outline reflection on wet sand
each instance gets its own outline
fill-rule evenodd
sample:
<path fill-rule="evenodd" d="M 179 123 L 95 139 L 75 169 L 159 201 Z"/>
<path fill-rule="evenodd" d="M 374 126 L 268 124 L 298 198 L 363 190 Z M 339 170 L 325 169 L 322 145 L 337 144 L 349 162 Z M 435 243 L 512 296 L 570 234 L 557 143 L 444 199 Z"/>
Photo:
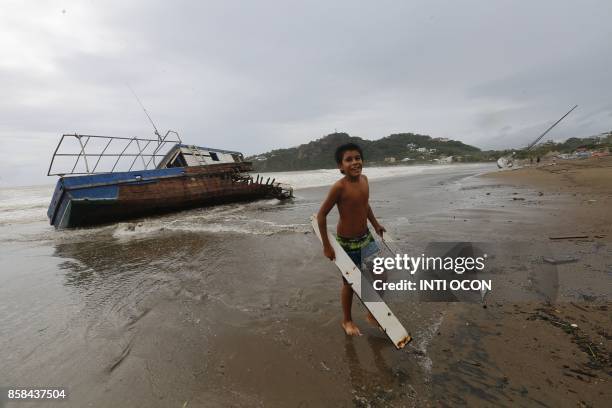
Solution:
<path fill-rule="evenodd" d="M 392 406 L 396 404 L 404 406 L 416 406 L 417 398 L 416 392 L 411 384 L 422 383 L 422 379 L 413 377 L 416 375 L 409 372 L 415 370 L 414 363 L 408 363 L 407 367 L 395 364 L 391 368 L 387 363 L 388 356 L 383 355 L 383 350 L 390 352 L 391 358 L 397 358 L 400 351 L 393 349 L 387 338 L 379 336 L 366 334 L 370 353 L 368 359 L 375 364 L 366 368 L 361 362 L 354 343 L 361 340 L 353 337 L 345 337 L 345 356 L 348 368 L 354 406 Z M 417 369 L 416 374 L 421 371 Z"/>

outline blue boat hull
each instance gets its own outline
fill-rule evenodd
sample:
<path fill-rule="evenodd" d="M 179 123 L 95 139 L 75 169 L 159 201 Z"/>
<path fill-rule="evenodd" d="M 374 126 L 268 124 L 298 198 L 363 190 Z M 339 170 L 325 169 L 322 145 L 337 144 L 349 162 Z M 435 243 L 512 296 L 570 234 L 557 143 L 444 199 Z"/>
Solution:
<path fill-rule="evenodd" d="M 240 173 L 241 166 L 235 165 L 222 164 L 216 165 L 90 175 L 59 178 L 47 213 L 51 224 L 58 228 L 67 228 L 94 225 L 162 213 L 229 202 L 252 200 L 269 197 L 281 198 L 282 194 L 280 187 L 265 183 L 259 183 L 244 177 L 234 177 Z"/>

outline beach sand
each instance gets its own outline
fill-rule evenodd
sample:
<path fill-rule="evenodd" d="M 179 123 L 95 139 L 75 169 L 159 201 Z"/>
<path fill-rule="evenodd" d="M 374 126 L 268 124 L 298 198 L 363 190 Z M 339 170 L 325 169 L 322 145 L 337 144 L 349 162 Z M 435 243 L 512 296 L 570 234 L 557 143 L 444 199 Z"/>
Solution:
<path fill-rule="evenodd" d="M 579 258 L 575 262 L 557 266 L 559 277 L 559 297 L 553 302 L 489 302 L 487 309 L 463 305 L 451 310 L 441 329 L 448 336 L 459 339 L 458 343 L 439 341 L 430 350 L 431 354 L 446 355 L 450 361 L 442 370 L 433 370 L 440 376 L 437 395 L 454 396 L 445 401 L 451 405 L 458 403 L 482 403 L 529 406 L 606 406 L 612 396 L 611 378 L 612 318 L 610 299 L 612 292 L 612 253 L 610 245 L 612 226 L 610 209 L 612 205 L 612 157 L 587 160 L 543 163 L 538 167 L 496 172 L 485 175 L 483 179 L 501 186 L 511 186 L 518 189 L 507 197 L 509 207 L 519 203 L 525 210 L 519 213 L 529 217 L 508 217 L 517 228 L 508 228 L 505 232 L 539 247 L 549 239 L 549 243 L 542 253 L 553 257 L 570 256 Z M 550 239 L 570 236 L 584 236 L 578 239 Z M 520 256 L 524 257 L 530 251 L 524 251 Z M 494 230 L 501 232 L 499 224 Z"/>
<path fill-rule="evenodd" d="M 420 302 L 412 296 L 389 302 L 415 340 L 400 352 L 375 328 L 367 326 L 363 306 L 355 304 L 353 313 L 365 336 L 349 339 L 341 330 L 340 278 L 336 267 L 322 256 L 320 244 L 309 228 L 308 217 L 317 210 L 328 188 L 320 187 L 298 190 L 293 203 L 264 202 L 224 206 L 82 230 L 54 231 L 41 221 L 0 225 L 0 263 L 11 266 L 0 274 L 1 317 L 0 356 L 3 362 L 0 383 L 12 386 L 67 386 L 70 397 L 62 406 L 264 406 L 268 407 L 371 406 L 605 406 L 612 396 L 610 292 L 611 273 L 610 224 L 604 208 L 610 208 L 609 161 L 588 165 L 581 162 L 531 169 L 495 172 L 491 166 L 439 167 L 430 172 L 371 181 L 371 207 L 404 252 L 420 254 L 430 242 L 477 242 L 486 244 L 496 253 L 496 285 L 483 303 Z M 541 259 L 570 254 L 578 261 L 552 267 Z M 585 234 L 587 239 L 549 240 L 550 236 Z"/>

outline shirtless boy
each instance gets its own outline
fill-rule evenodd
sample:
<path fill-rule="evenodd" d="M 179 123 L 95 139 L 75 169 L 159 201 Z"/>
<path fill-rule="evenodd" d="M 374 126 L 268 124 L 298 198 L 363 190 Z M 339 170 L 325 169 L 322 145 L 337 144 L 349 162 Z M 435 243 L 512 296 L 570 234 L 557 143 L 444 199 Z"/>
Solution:
<path fill-rule="evenodd" d="M 377 222 L 369 203 L 369 188 L 367 176 L 362 175 L 363 157 L 361 148 L 357 144 L 349 143 L 338 147 L 335 153 L 335 158 L 339 168 L 344 177 L 333 184 L 317 215 L 318 226 L 320 231 L 327 231 L 327 222 L 326 217 L 332 208 L 337 204 L 340 218 L 337 227 L 337 241 L 359 268 L 362 263 L 362 254 L 368 254 L 377 250 L 377 246 L 367 226 L 368 219 L 378 235 L 382 236 L 386 229 Z M 343 319 L 342 326 L 347 335 L 356 336 L 361 334 L 359 329 L 352 319 L 351 311 L 353 294 L 351 286 L 343 278 L 343 285 L 341 295 L 341 300 L 343 311 Z M 335 254 L 327 235 L 323 232 L 322 237 L 324 255 L 331 260 L 335 260 Z M 367 317 L 372 324 L 377 325 L 373 316 L 369 313 Z"/>

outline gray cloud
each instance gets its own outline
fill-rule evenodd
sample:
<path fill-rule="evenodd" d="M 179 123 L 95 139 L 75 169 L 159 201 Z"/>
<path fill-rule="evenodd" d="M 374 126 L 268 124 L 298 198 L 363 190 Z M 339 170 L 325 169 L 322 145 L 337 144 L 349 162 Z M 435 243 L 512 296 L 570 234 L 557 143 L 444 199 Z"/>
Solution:
<path fill-rule="evenodd" d="M 126 84 L 134 88 L 161 129 L 176 128 L 187 142 L 241 150 L 248 154 L 304 143 L 338 129 L 367 138 L 379 138 L 393 132 L 409 131 L 459 139 L 485 148 L 517 147 L 527 144 L 576 102 L 581 107 L 550 135 L 554 138 L 587 135 L 610 129 L 612 107 L 607 91 L 612 83 L 609 48 L 611 4 L 608 0 L 561 4 L 550 0 L 535 3 L 470 1 L 458 3 L 438 1 L 396 2 L 300 1 L 274 1 L 174 2 L 151 1 L 121 2 L 17 2 L 3 7 L 0 72 L 3 94 L 0 104 L 0 172 L 4 179 L 21 184 L 41 183 L 57 137 L 64 132 L 150 136 L 152 130 Z M 25 153 L 13 154 L 16 143 Z"/>

